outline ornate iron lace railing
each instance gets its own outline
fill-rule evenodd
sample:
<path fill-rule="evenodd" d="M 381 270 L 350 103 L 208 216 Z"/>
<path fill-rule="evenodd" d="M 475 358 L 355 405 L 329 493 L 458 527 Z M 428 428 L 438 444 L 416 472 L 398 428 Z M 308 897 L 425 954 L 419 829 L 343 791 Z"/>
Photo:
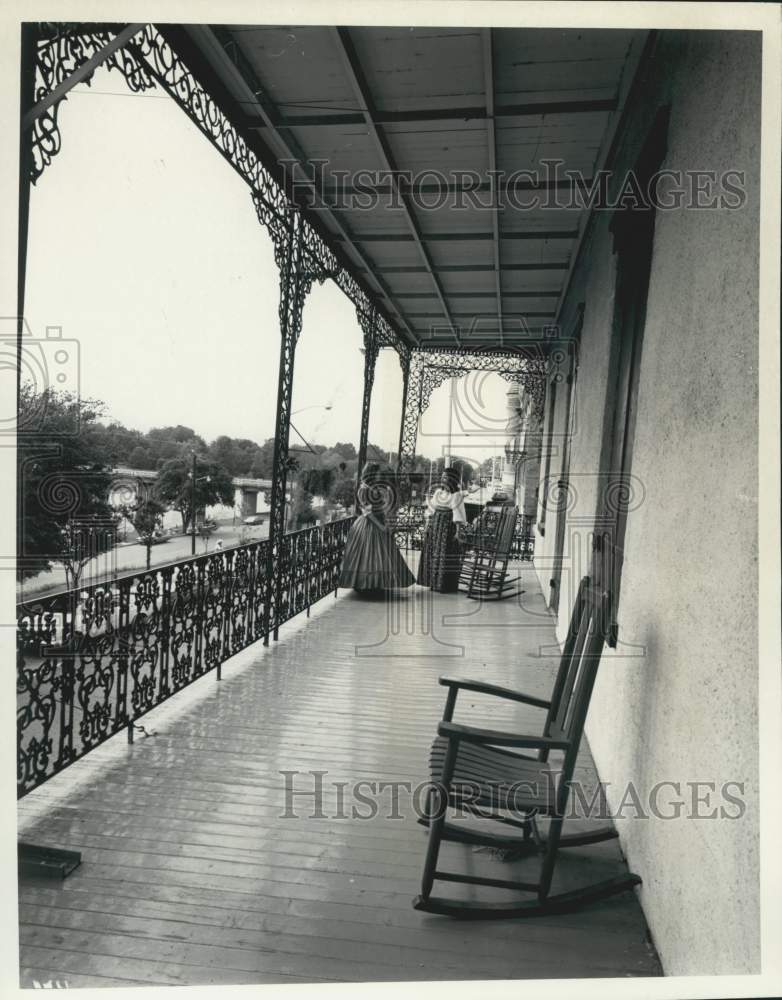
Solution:
<path fill-rule="evenodd" d="M 390 523 L 399 548 L 406 552 L 420 550 L 425 529 L 425 508 L 421 506 L 405 506 L 400 508 Z M 533 516 L 519 513 L 510 552 L 511 558 L 530 562 L 534 556 Z"/>
<path fill-rule="evenodd" d="M 17 793 L 20 798 L 124 729 L 132 740 L 133 726 L 139 718 L 213 669 L 219 680 L 222 663 L 264 637 L 265 572 L 268 540 L 263 540 L 131 574 L 111 582 L 48 596 L 17 606 Z M 280 563 L 281 599 L 270 631 L 336 590 L 347 533 L 353 517 L 286 534 Z"/>
<path fill-rule="evenodd" d="M 400 507 L 389 520 L 389 524 L 399 548 L 406 553 L 421 549 L 425 527 L 425 509 L 423 505 L 405 505 Z"/>

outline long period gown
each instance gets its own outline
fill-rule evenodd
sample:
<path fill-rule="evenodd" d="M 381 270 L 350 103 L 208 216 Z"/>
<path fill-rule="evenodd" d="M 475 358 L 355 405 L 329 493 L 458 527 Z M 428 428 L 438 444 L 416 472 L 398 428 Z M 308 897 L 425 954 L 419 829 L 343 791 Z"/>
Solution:
<path fill-rule="evenodd" d="M 339 586 L 362 592 L 375 592 L 411 586 L 416 580 L 407 565 L 386 522 L 386 518 L 393 508 L 394 492 L 390 486 L 380 483 L 368 485 L 362 482 L 357 493 L 357 499 L 362 512 L 351 527 L 346 544 Z"/>
<path fill-rule="evenodd" d="M 424 537 L 417 579 L 419 584 L 443 593 L 456 592 L 458 585 L 463 555 L 461 543 L 459 539 L 457 525 L 466 521 L 464 510 L 464 500 L 468 491 L 449 491 L 441 487 L 435 491 L 428 505 L 431 516 Z"/>

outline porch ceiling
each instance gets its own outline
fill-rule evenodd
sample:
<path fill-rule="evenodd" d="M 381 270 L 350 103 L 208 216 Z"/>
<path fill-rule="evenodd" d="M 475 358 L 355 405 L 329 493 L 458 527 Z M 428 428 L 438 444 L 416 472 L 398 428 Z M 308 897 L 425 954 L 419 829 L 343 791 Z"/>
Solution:
<path fill-rule="evenodd" d="M 492 172 L 534 171 L 543 185 L 532 191 L 526 179 L 515 190 L 526 202 L 547 197 L 545 160 L 563 160 L 559 173 L 578 171 L 588 182 L 602 166 L 642 42 L 643 32 L 527 29 L 202 25 L 181 28 L 170 40 L 205 82 L 217 83 L 242 129 L 252 131 L 274 158 L 303 164 L 297 177 L 313 177 L 312 162 L 326 160 L 318 207 L 311 188 L 300 193 L 319 219 L 321 232 L 346 251 L 358 274 L 372 273 L 388 313 L 402 336 L 423 342 L 458 332 L 465 347 L 516 342 L 554 322 L 587 210 L 561 205 L 527 208 L 492 206 L 488 184 Z M 358 170 L 408 173 L 421 182 L 394 199 L 389 181 L 379 185 L 380 196 L 359 204 L 351 181 Z M 479 176 L 482 187 L 472 199 L 458 190 L 475 182 L 455 176 L 462 171 Z M 342 196 L 333 179 L 340 174 L 348 179 Z M 448 184 L 447 195 L 440 194 L 439 175 Z"/>

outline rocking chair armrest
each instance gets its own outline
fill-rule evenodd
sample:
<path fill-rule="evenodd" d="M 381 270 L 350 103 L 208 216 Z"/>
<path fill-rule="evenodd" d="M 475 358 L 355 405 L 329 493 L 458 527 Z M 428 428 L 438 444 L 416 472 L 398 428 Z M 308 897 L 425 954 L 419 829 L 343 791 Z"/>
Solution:
<path fill-rule="evenodd" d="M 550 705 L 549 701 L 531 696 L 515 690 L 477 680 L 469 679 L 451 678 L 442 676 L 438 679 L 440 684 L 452 688 L 462 689 L 499 697 L 531 705 L 537 707 L 548 709 Z"/>
<path fill-rule="evenodd" d="M 554 739 L 550 737 L 532 736 L 522 734 L 482 729 L 450 722 L 439 722 L 437 734 L 452 740 L 481 744 L 533 749 L 566 750 L 570 747 L 570 741 L 563 739 Z"/>

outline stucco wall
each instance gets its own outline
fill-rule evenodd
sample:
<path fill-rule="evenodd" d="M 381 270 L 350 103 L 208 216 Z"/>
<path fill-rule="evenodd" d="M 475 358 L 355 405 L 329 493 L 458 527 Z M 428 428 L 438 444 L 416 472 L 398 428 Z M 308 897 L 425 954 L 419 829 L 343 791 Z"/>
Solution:
<path fill-rule="evenodd" d="M 661 35 L 643 92 L 636 97 L 615 166 L 620 170 L 632 165 L 657 105 L 671 101 L 666 168 L 747 171 L 748 204 L 741 210 L 658 211 L 641 365 L 632 473 L 643 485 L 644 499 L 628 517 L 619 617 L 620 646 L 604 656 L 586 732 L 613 808 L 630 780 L 644 798 L 657 781 L 682 782 L 682 799 L 691 798 L 685 782 L 715 781 L 715 804 L 734 808 L 718 795 L 723 782 L 743 782 L 746 810 L 742 818 L 693 818 L 689 800 L 681 819 L 632 818 L 634 810 L 617 823 L 630 866 L 642 876 L 641 900 L 667 974 L 745 973 L 759 970 L 757 767 L 757 317 L 758 245 L 757 158 L 759 149 L 760 45 L 757 35 L 706 32 Z M 591 554 L 587 528 L 595 509 L 610 359 L 614 274 L 608 218 L 600 218 L 572 282 L 564 314 L 585 302 L 571 469 L 574 492 L 564 564 L 574 577 L 587 570 Z M 563 588 L 558 629 L 563 636 L 570 611 L 570 589 Z"/>
<path fill-rule="evenodd" d="M 553 413 L 547 403 L 544 425 L 544 449 L 550 449 L 550 459 L 547 469 L 546 462 L 541 461 L 541 476 L 543 481 L 539 491 L 537 533 L 535 545 L 535 567 L 547 605 L 550 604 L 552 595 L 549 582 L 552 575 L 555 546 L 556 522 L 555 498 L 547 493 L 556 489 L 556 483 L 562 473 L 563 451 L 563 443 L 566 430 L 566 399 L 567 393 L 565 384 L 561 382 L 556 387 L 555 407 Z M 542 523 L 545 534 L 538 533 Z M 547 490 L 544 483 L 548 483 Z"/>

